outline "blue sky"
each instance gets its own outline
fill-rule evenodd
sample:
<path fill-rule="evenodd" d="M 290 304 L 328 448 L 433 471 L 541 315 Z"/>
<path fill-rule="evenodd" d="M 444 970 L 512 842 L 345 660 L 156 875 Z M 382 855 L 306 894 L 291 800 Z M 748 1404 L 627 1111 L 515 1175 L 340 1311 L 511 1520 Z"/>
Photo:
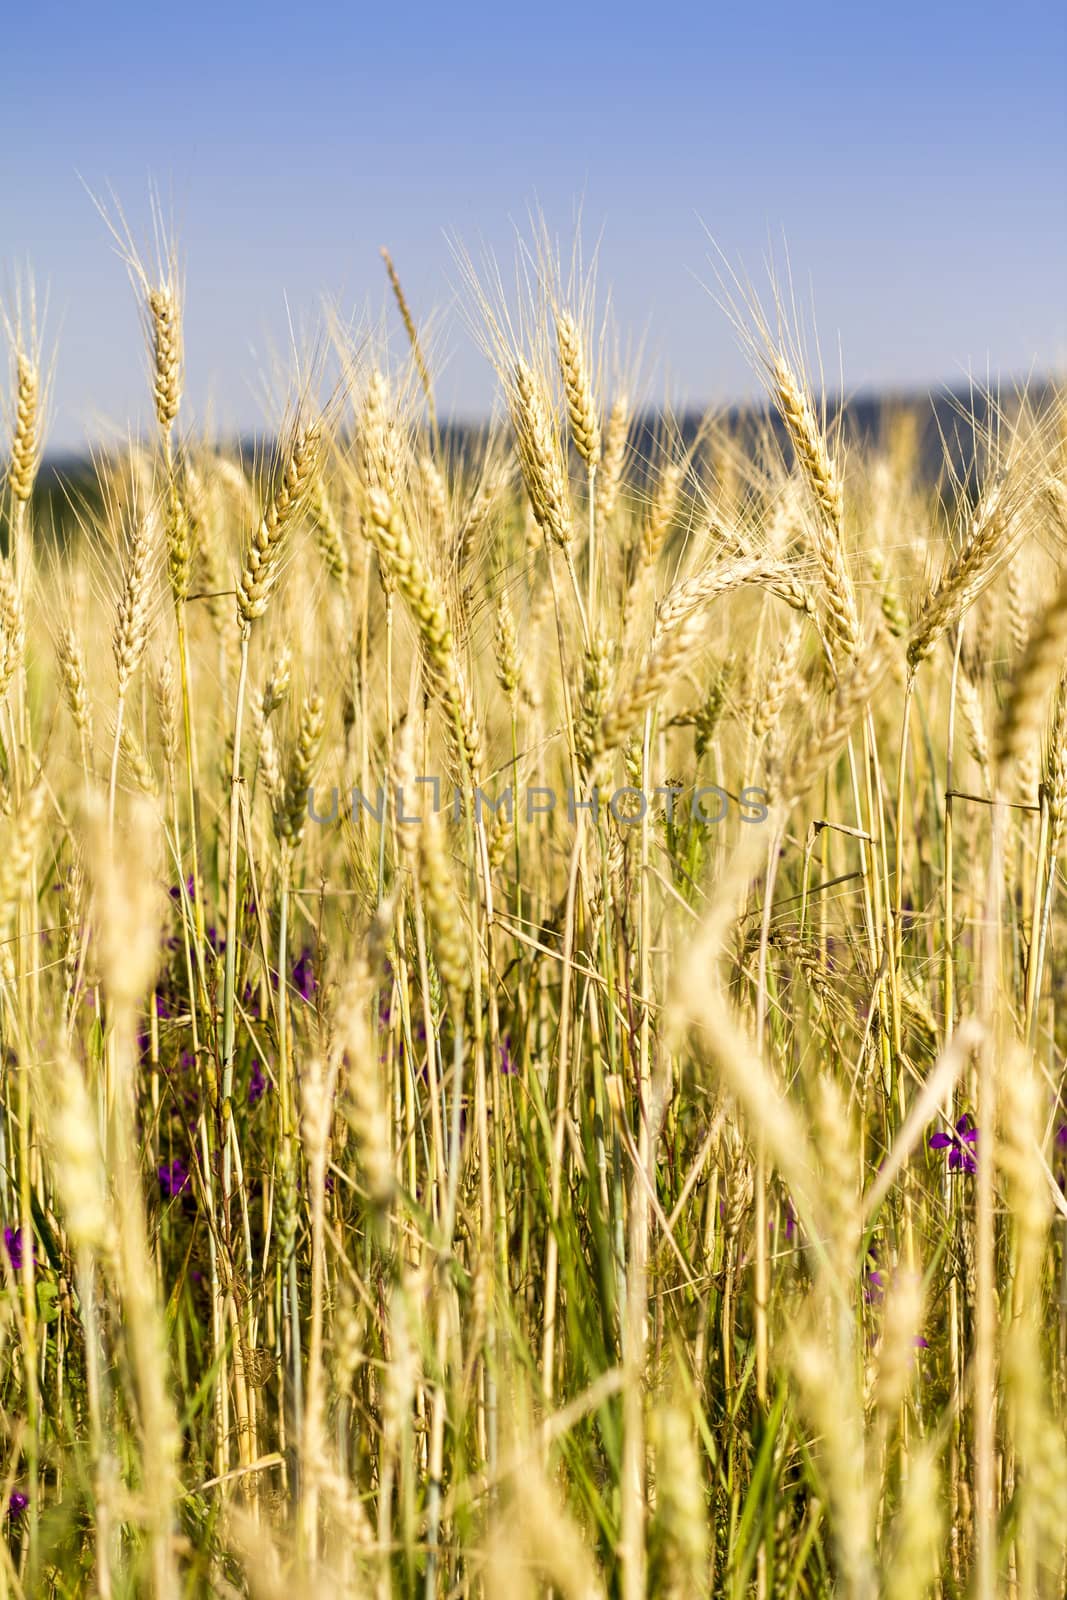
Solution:
<path fill-rule="evenodd" d="M 825 364 L 852 389 L 945 384 L 969 370 L 1013 375 L 1063 365 L 1067 349 L 1067 23 L 1062 5 L 763 5 L 507 6 L 201 4 L 155 7 L 139 4 L 18 6 L 5 19 L 0 85 L 0 292 L 28 262 L 49 299 L 48 331 L 57 345 L 52 442 L 66 448 L 143 412 L 144 373 L 135 306 L 123 267 L 85 190 L 115 190 L 137 234 L 147 229 L 152 181 L 177 225 L 186 268 L 189 408 L 242 428 L 261 422 L 264 353 L 286 341 L 287 315 L 312 326 L 324 295 L 380 313 L 386 298 L 378 247 L 389 244 L 417 313 L 437 312 L 443 405 L 467 415 L 486 410 L 492 381 L 452 302 L 459 283 L 446 234 L 512 258 L 514 230 L 537 204 L 565 240 L 580 205 L 587 241 L 602 235 L 599 278 L 677 396 L 696 403 L 751 394 L 754 378 L 707 286 L 714 280 L 705 231 L 759 283 L 767 248 L 786 245 L 798 291 L 813 298 Z"/>

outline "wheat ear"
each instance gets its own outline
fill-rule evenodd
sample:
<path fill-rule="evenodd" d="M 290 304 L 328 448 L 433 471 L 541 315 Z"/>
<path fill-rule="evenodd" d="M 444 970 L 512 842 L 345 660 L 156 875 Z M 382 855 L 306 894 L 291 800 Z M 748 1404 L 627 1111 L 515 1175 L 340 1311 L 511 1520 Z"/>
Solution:
<path fill-rule="evenodd" d="M 237 613 L 242 632 L 247 633 L 253 621 L 265 612 L 273 586 L 278 578 L 286 537 L 310 490 L 318 466 L 322 442 L 321 428 L 316 424 L 295 430 L 281 477 L 261 519 L 246 547 L 244 561 L 237 585 Z"/>
<path fill-rule="evenodd" d="M 617 396 L 610 409 L 604 434 L 602 457 L 597 473 L 596 488 L 596 516 L 598 525 L 602 528 L 615 510 L 623 479 L 631 417 L 628 396 L 624 393 Z"/>
<path fill-rule="evenodd" d="M 842 749 L 855 722 L 870 702 L 878 687 L 892 667 L 893 659 L 887 640 L 878 635 L 868 643 L 862 653 L 854 659 L 850 672 L 841 678 L 821 720 L 804 745 L 790 755 L 787 766 L 772 774 L 768 782 L 768 790 L 773 800 L 786 808 L 801 797 Z"/>
<path fill-rule="evenodd" d="M 151 323 L 154 368 L 153 379 L 153 398 L 158 422 L 164 433 L 168 433 L 178 415 L 183 389 L 181 316 L 177 294 L 169 283 L 162 283 L 149 291 L 147 299 Z"/>
<path fill-rule="evenodd" d="M 830 529 L 840 535 L 842 519 L 842 493 L 835 462 L 830 455 L 808 394 L 784 358 L 780 355 L 774 360 L 773 381 L 775 399 L 796 455 L 822 514 Z"/>
<path fill-rule="evenodd" d="M 308 791 L 311 784 L 325 725 L 322 700 L 317 692 L 311 691 L 302 704 L 297 737 L 291 756 L 288 770 L 275 815 L 275 825 L 278 835 L 295 851 L 302 843 L 308 812 Z"/>
<path fill-rule="evenodd" d="M 703 641 L 705 634 L 704 609 L 715 598 L 748 583 L 761 581 L 766 575 L 766 564 L 754 559 L 727 566 L 710 568 L 672 589 L 660 604 L 651 643 L 637 674 L 628 687 L 620 692 L 604 717 L 596 739 L 597 750 L 602 753 L 618 746 L 663 691 L 677 676 L 684 661 Z"/>
<path fill-rule="evenodd" d="M 1067 572 L 1064 573 L 1053 598 L 1033 629 L 1014 677 L 1010 694 L 1001 717 L 996 740 L 996 761 L 1001 770 L 1035 748 L 1039 740 L 1049 693 L 1062 673 L 1067 655 Z"/>
<path fill-rule="evenodd" d="M 314 527 L 319 549 L 325 568 L 343 590 L 347 586 L 349 574 L 349 561 L 348 548 L 322 473 L 315 474 L 308 492 L 308 512 Z"/>
<path fill-rule="evenodd" d="M 125 695 L 130 681 L 143 655 L 148 636 L 149 582 L 152 551 L 151 527 L 147 518 L 140 518 L 136 523 L 119 603 L 113 646 L 118 678 L 118 691 L 120 698 Z"/>
<path fill-rule="evenodd" d="M 478 722 L 466 677 L 458 656 L 445 605 L 432 576 L 414 548 L 407 527 L 387 495 L 375 489 L 368 496 L 367 533 L 376 549 L 384 572 L 397 585 L 411 612 L 422 640 L 433 685 L 446 709 L 446 733 L 461 761 L 465 760 L 472 784 L 479 784 L 482 767 L 482 743 Z"/>
<path fill-rule="evenodd" d="M 431 811 L 427 816 L 420 833 L 419 864 L 420 881 L 426 912 L 435 936 L 435 955 L 438 969 L 453 1009 L 461 1007 L 470 982 L 470 957 L 459 911 L 459 900 L 453 875 L 447 857 L 439 814 Z"/>
<path fill-rule="evenodd" d="M 21 596 L 16 576 L 8 559 L 0 556 L 0 705 L 23 662 L 25 643 L 25 622 Z"/>
<path fill-rule="evenodd" d="M 971 519 L 967 535 L 960 550 L 953 558 L 939 580 L 925 596 L 912 629 L 907 651 L 908 665 L 914 671 L 926 659 L 947 629 L 964 613 L 990 582 L 1022 530 L 1021 519 L 1011 517 L 1006 506 L 1004 485 L 1001 479 L 983 496 Z"/>
<path fill-rule="evenodd" d="M 374 369 L 368 381 L 359 418 L 358 474 L 365 497 L 373 489 L 382 490 L 392 498 L 396 496 L 400 479 L 401 457 L 401 441 L 392 406 L 387 379 L 380 370 Z"/>
<path fill-rule="evenodd" d="M 601 437 L 599 421 L 580 331 L 572 315 L 567 311 L 561 311 L 556 319 L 557 347 L 561 377 L 575 448 L 589 471 L 595 470 L 601 461 Z"/>
<path fill-rule="evenodd" d="M 774 365 L 774 395 L 795 452 L 820 513 L 813 530 L 813 538 L 824 586 L 831 635 L 846 659 L 852 657 L 860 647 L 861 634 L 854 588 L 847 567 L 842 541 L 842 492 L 835 461 L 830 454 L 807 391 L 780 355 Z"/>
<path fill-rule="evenodd" d="M 13 496 L 18 503 L 26 504 L 31 498 L 39 464 L 40 445 L 39 432 L 39 377 L 36 366 L 25 353 L 20 351 L 16 363 L 15 425 L 13 434 L 9 480 Z"/>
<path fill-rule="evenodd" d="M 543 533 L 566 549 L 574 536 L 565 474 L 550 406 L 543 385 L 525 359 L 521 358 L 515 363 L 509 395 L 512 420 L 516 435 L 521 470 L 534 516 Z"/>

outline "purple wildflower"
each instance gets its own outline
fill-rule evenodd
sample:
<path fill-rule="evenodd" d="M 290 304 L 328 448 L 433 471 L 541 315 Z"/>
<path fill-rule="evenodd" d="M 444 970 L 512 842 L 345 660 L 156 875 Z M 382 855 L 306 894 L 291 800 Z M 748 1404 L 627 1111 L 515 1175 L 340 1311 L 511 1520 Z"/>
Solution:
<path fill-rule="evenodd" d="M 513 1059 L 511 1047 L 511 1034 L 506 1034 L 499 1047 L 501 1060 L 501 1072 L 503 1076 L 512 1076 L 517 1074 L 517 1068 Z"/>
<path fill-rule="evenodd" d="M 976 1161 L 970 1149 L 978 1144 L 978 1130 L 969 1113 L 965 1112 L 957 1121 L 954 1131 L 947 1133 L 940 1130 L 931 1135 L 929 1142 L 930 1149 L 949 1149 L 948 1164 L 951 1171 L 961 1170 L 972 1175 L 977 1171 Z"/>
<path fill-rule="evenodd" d="M 878 1266 L 878 1257 L 876 1247 L 872 1244 L 868 1250 L 868 1264 L 864 1267 L 863 1280 L 863 1293 L 865 1302 L 872 1305 L 880 1305 L 884 1298 L 885 1283 L 883 1275 Z"/>
<path fill-rule="evenodd" d="M 16 1489 L 11 1492 L 8 1502 L 8 1515 L 11 1522 L 16 1523 L 20 1521 L 29 1504 L 28 1496 L 20 1490 Z"/>
<path fill-rule="evenodd" d="M 24 1254 L 22 1227 L 14 1228 L 7 1227 L 4 1231 L 4 1246 L 13 1272 L 17 1274 L 21 1272 L 23 1266 Z M 36 1261 L 36 1251 L 34 1246 L 33 1256 Z"/>
<path fill-rule="evenodd" d="M 180 1194 L 189 1184 L 189 1174 L 185 1163 L 179 1158 L 175 1158 L 168 1163 L 164 1163 L 158 1170 L 158 1177 L 162 1193 L 167 1198 L 173 1198 Z"/>
<path fill-rule="evenodd" d="M 267 1089 L 268 1085 L 261 1063 L 257 1057 L 253 1062 L 249 1083 L 248 1094 L 248 1102 L 250 1107 L 254 1107 L 259 1103 Z"/>
<path fill-rule="evenodd" d="M 316 990 L 316 981 L 313 965 L 312 951 L 306 946 L 293 966 L 292 977 L 293 985 L 305 1001 L 310 1001 Z"/>

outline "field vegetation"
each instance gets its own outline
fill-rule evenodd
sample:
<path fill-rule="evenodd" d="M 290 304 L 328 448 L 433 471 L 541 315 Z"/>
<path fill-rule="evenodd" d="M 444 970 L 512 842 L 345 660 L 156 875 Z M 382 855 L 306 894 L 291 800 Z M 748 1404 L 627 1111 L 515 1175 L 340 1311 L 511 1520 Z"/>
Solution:
<path fill-rule="evenodd" d="M 729 312 L 767 391 L 758 417 L 685 420 L 648 397 L 593 289 L 542 241 L 523 254 L 513 293 L 493 270 L 461 262 L 467 310 L 499 381 L 499 422 L 465 434 L 440 424 L 429 337 L 387 259 L 397 309 L 391 340 L 355 334 L 338 318 L 277 377 L 261 448 L 239 452 L 197 425 L 184 399 L 183 281 L 174 255 L 128 259 L 142 320 L 155 426 L 42 496 L 50 364 L 27 299 L 12 311 L 0 595 L 0 1594 L 514 1597 L 1063 1597 L 1067 1519 L 1067 1255 L 1063 845 L 1067 816 L 1067 414 L 1056 388 L 962 404 L 932 474 L 916 408 L 890 408 L 864 440 L 828 402 L 788 296 L 724 283 Z"/>

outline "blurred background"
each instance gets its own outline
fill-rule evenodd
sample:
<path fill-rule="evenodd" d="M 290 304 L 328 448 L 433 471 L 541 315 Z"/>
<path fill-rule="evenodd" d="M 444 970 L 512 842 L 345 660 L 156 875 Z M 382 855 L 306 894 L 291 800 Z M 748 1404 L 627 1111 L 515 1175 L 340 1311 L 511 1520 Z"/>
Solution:
<path fill-rule="evenodd" d="M 53 453 L 79 450 L 145 419 L 147 391 L 134 295 L 93 198 L 121 205 L 137 242 L 151 244 L 151 186 L 179 241 L 186 281 L 187 386 L 190 409 L 230 433 L 262 427 L 269 352 L 321 323 L 324 298 L 400 337 L 378 249 L 389 245 L 417 317 L 431 317 L 442 411 L 461 420 L 486 415 L 494 380 L 460 313 L 462 283 L 450 239 L 509 264 L 536 211 L 568 252 L 578 226 L 621 327 L 644 346 L 646 373 L 678 406 L 745 401 L 759 385 L 715 297 L 715 248 L 763 289 L 767 257 L 790 270 L 798 304 L 813 311 L 829 389 L 884 395 L 1060 371 L 1067 344 L 1064 287 L 1067 258 L 1067 13 L 1059 4 L 953 5 L 719 7 L 494 6 L 214 5 L 192 0 L 177 9 L 128 4 L 18 7 L 6 15 L 0 85 L 0 298 L 8 305 L 28 267 L 47 306 L 46 349 L 57 349 L 48 445 Z"/>

